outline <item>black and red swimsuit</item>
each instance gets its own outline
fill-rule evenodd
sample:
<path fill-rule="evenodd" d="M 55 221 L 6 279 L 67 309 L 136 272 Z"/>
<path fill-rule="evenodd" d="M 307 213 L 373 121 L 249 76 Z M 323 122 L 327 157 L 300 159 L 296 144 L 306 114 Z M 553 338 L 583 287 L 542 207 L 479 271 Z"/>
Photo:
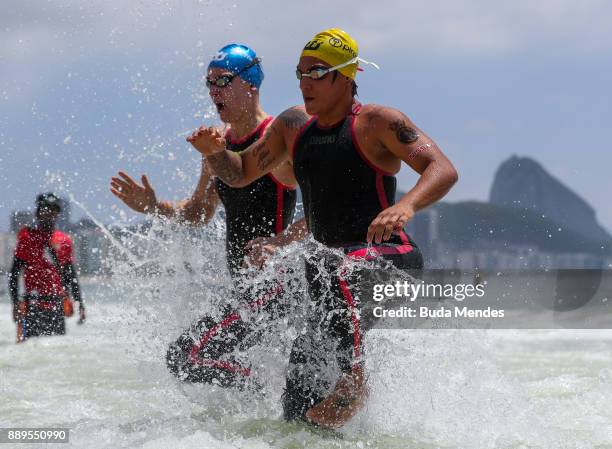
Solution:
<path fill-rule="evenodd" d="M 308 332 L 297 338 L 293 345 L 283 401 L 285 419 L 304 419 L 305 412 L 322 399 L 338 380 L 337 376 L 326 377 L 326 373 L 334 372 L 329 365 L 334 365 L 343 373 L 363 364 L 363 336 L 374 322 L 373 317 L 362 317 L 362 307 L 366 301 L 372 301 L 372 286 L 377 283 L 393 282 L 398 274 L 387 268 L 379 269 L 358 268 L 351 271 L 345 268 L 351 260 L 381 260 L 381 264 L 390 263 L 397 269 L 419 271 L 424 265 L 419 249 L 403 230 L 384 243 L 368 245 L 366 239 L 368 228 L 381 211 L 394 204 L 396 191 L 396 177 L 371 164 L 360 148 L 355 133 L 355 120 L 360 108 L 359 105 L 341 122 L 329 127 L 320 126 L 314 117 L 302 128 L 293 148 L 293 167 L 302 193 L 306 220 L 315 240 L 329 247 L 342 249 L 343 257 L 332 251 L 323 251 L 307 257 L 305 266 L 310 298 L 316 305 Z"/>
<path fill-rule="evenodd" d="M 245 187 L 237 188 L 228 185 L 219 179 L 215 179 L 217 192 L 225 208 L 227 262 L 230 273 L 237 284 L 235 294 L 244 311 L 257 312 L 260 320 L 265 313 L 265 322 L 272 324 L 287 308 L 278 301 L 281 290 L 278 283 L 271 281 L 269 286 L 251 286 L 241 274 L 246 253 L 245 248 L 248 242 L 258 237 L 268 237 L 282 232 L 293 220 L 296 202 L 296 189 L 280 182 L 270 173 Z M 245 349 L 257 342 L 253 325 L 243 319 L 242 312 L 227 305 L 222 311 L 201 317 L 170 346 L 167 353 L 167 365 L 171 372 L 182 380 L 193 382 L 214 383 L 225 386 L 243 386 L 251 374 L 251 368 L 240 361 L 233 355 L 237 348 Z M 261 137 L 272 120 L 270 116 L 247 136 L 237 141 L 232 139 L 230 133 L 226 133 L 226 146 L 228 150 L 239 152 L 247 148 Z"/>
<path fill-rule="evenodd" d="M 236 275 L 242 266 L 245 255 L 245 247 L 248 242 L 258 237 L 268 237 L 282 232 L 293 220 L 296 202 L 296 188 L 282 184 L 270 173 L 245 187 L 232 187 L 215 177 L 216 187 L 218 195 L 225 208 L 226 234 L 226 246 L 228 267 L 232 276 Z M 273 117 L 268 117 L 250 134 L 239 140 L 233 140 L 228 130 L 226 137 L 226 148 L 231 151 L 238 152 L 243 151 L 260 138 L 271 121 Z"/>

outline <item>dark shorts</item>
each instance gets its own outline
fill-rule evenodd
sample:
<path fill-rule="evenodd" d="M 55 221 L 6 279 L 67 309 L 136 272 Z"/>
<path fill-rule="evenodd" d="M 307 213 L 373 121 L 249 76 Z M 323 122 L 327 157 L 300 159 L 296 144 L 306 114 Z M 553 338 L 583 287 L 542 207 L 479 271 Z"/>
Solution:
<path fill-rule="evenodd" d="M 24 327 L 24 334 L 25 338 L 46 335 L 65 335 L 65 323 L 62 298 L 56 297 L 38 297 L 26 296 L 27 308 L 27 312 Z"/>
<path fill-rule="evenodd" d="M 303 419 L 306 412 L 325 397 L 343 373 L 347 373 L 357 366 L 363 366 L 363 341 L 365 333 L 376 323 L 373 314 L 363 312 L 372 304 L 373 285 L 391 283 L 398 280 L 398 274 L 407 273 L 414 277 L 420 277 L 423 266 L 422 255 L 414 242 L 404 244 L 389 244 L 375 245 L 369 248 L 360 244 L 342 248 L 343 255 L 328 253 L 320 257 L 311 257 L 306 260 L 306 275 L 311 300 L 315 303 L 314 312 L 309 320 L 308 330 L 295 340 L 292 347 L 283 401 L 285 420 Z"/>

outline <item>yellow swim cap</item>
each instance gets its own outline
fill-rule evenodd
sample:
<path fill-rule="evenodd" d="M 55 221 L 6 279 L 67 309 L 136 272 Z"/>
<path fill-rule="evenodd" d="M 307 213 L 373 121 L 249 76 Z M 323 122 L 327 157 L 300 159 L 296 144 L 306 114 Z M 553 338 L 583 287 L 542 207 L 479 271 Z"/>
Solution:
<path fill-rule="evenodd" d="M 319 59 L 333 66 L 339 65 L 348 61 L 358 56 L 358 46 L 355 40 L 343 30 L 336 28 L 331 28 L 317 34 L 307 43 L 300 56 L 311 56 Z M 355 80 L 358 64 L 357 60 L 356 62 L 337 70 L 344 75 Z"/>

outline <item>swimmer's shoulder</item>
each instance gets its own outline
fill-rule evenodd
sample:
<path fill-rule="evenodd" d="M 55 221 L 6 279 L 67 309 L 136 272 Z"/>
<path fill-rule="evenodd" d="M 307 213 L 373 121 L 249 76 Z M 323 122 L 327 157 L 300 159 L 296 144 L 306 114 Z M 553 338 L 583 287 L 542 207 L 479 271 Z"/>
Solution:
<path fill-rule="evenodd" d="M 411 123 L 410 119 L 401 111 L 393 107 L 376 104 L 363 104 L 356 115 L 356 122 L 359 128 L 367 128 L 368 132 L 384 131 L 388 129 L 390 125 L 399 120 Z"/>
<path fill-rule="evenodd" d="M 301 130 L 300 129 L 313 117 L 308 114 L 303 106 L 294 106 L 287 109 L 281 113 L 276 117 L 275 121 L 286 130 L 293 131 Z"/>
<path fill-rule="evenodd" d="M 402 113 L 400 111 L 392 107 L 372 103 L 370 104 L 363 104 L 360 108 L 356 115 L 360 119 L 364 119 L 373 125 L 378 124 L 383 124 L 387 122 L 392 121 L 397 115 Z"/>

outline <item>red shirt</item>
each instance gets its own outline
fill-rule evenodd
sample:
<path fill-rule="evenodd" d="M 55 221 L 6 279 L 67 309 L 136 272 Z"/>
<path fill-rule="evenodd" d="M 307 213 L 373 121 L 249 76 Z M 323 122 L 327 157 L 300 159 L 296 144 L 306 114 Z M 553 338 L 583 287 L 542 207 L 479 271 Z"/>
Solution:
<path fill-rule="evenodd" d="M 66 292 L 62 286 L 60 276 L 51 256 L 47 243 L 48 242 L 55 251 L 60 265 L 73 262 L 72 249 L 72 240 L 68 235 L 58 230 L 51 233 L 32 228 L 24 227 L 19 232 L 14 256 L 26 263 L 24 278 L 26 294 L 37 293 L 43 296 L 65 296 Z"/>

